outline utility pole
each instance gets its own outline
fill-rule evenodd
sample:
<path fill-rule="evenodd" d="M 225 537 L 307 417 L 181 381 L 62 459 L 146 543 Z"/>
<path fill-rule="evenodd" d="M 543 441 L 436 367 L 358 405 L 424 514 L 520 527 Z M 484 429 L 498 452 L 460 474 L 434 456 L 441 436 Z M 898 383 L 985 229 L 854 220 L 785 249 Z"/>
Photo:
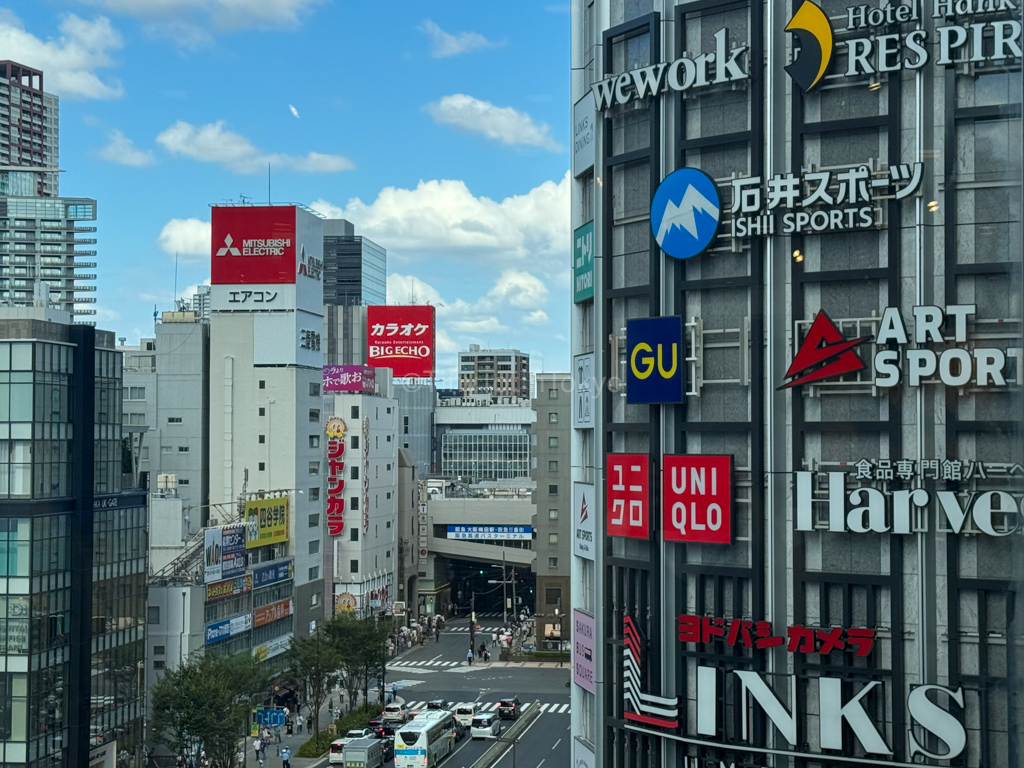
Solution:
<path fill-rule="evenodd" d="M 471 593 L 469 619 L 470 623 L 469 627 L 470 631 L 470 638 L 469 649 L 471 654 L 475 654 L 475 591 Z"/>
<path fill-rule="evenodd" d="M 506 565 L 506 559 L 504 546 L 502 546 L 502 579 L 503 601 L 503 626 L 507 626 L 508 622 L 507 611 L 508 604 L 507 599 L 507 588 Z"/>

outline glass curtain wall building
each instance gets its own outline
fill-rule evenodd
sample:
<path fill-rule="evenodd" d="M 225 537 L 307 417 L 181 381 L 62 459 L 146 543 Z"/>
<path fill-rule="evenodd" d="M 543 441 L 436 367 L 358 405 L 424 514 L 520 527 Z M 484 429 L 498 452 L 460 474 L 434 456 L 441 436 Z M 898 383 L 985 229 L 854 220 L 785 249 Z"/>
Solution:
<path fill-rule="evenodd" d="M 1022 265 L 1021 9 L 1019 3 L 854 3 L 847 0 L 640 2 L 633 0 L 573 0 L 572 11 L 574 355 L 573 479 L 599 512 L 592 547 L 575 549 L 573 583 L 574 625 L 593 637 L 593 665 L 578 657 L 572 690 L 574 765 L 627 766 L 1010 766 L 1024 762 L 1022 583 Z M 588 532 L 577 520 L 577 543 Z"/>

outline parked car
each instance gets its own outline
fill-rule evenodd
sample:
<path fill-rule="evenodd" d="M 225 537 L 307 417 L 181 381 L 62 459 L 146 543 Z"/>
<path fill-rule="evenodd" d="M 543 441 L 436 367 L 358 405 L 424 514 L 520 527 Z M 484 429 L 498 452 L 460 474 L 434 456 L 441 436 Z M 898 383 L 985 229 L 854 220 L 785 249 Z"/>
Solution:
<path fill-rule="evenodd" d="M 454 709 L 455 718 L 458 722 L 462 723 L 465 728 L 471 727 L 472 721 L 479 711 L 479 704 L 475 702 L 464 702 L 456 705 Z"/>
<path fill-rule="evenodd" d="M 489 738 L 500 734 L 502 726 L 499 718 L 493 713 L 483 713 L 476 716 L 473 720 L 471 726 L 471 737 L 475 739 L 478 738 Z"/>
<path fill-rule="evenodd" d="M 410 718 L 410 711 L 406 704 L 392 703 L 385 706 L 381 718 L 385 723 L 390 722 L 404 723 Z"/>
<path fill-rule="evenodd" d="M 427 702 L 426 709 L 429 710 L 436 710 L 447 711 L 451 709 L 451 703 L 442 699 L 438 699 Z"/>
<path fill-rule="evenodd" d="M 518 719 L 521 713 L 521 706 L 519 698 L 517 696 L 508 698 L 500 700 L 498 708 L 498 715 L 500 719 Z"/>

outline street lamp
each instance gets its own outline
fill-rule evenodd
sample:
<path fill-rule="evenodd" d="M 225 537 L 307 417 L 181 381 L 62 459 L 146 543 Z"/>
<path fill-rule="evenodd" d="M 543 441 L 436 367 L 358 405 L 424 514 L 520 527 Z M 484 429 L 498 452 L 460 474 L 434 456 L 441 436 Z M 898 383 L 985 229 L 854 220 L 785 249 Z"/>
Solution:
<path fill-rule="evenodd" d="M 516 768 L 516 740 L 497 736 L 492 736 L 488 739 L 498 742 L 512 745 L 512 768 Z"/>

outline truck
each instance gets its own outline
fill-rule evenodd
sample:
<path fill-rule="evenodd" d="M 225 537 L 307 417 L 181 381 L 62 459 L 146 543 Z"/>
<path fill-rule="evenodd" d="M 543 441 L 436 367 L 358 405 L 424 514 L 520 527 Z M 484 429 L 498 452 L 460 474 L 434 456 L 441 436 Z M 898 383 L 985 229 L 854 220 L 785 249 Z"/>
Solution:
<path fill-rule="evenodd" d="M 346 744 L 343 751 L 343 763 L 346 768 L 380 768 L 384 763 L 384 745 L 382 740 L 374 738 L 362 738 Z"/>

